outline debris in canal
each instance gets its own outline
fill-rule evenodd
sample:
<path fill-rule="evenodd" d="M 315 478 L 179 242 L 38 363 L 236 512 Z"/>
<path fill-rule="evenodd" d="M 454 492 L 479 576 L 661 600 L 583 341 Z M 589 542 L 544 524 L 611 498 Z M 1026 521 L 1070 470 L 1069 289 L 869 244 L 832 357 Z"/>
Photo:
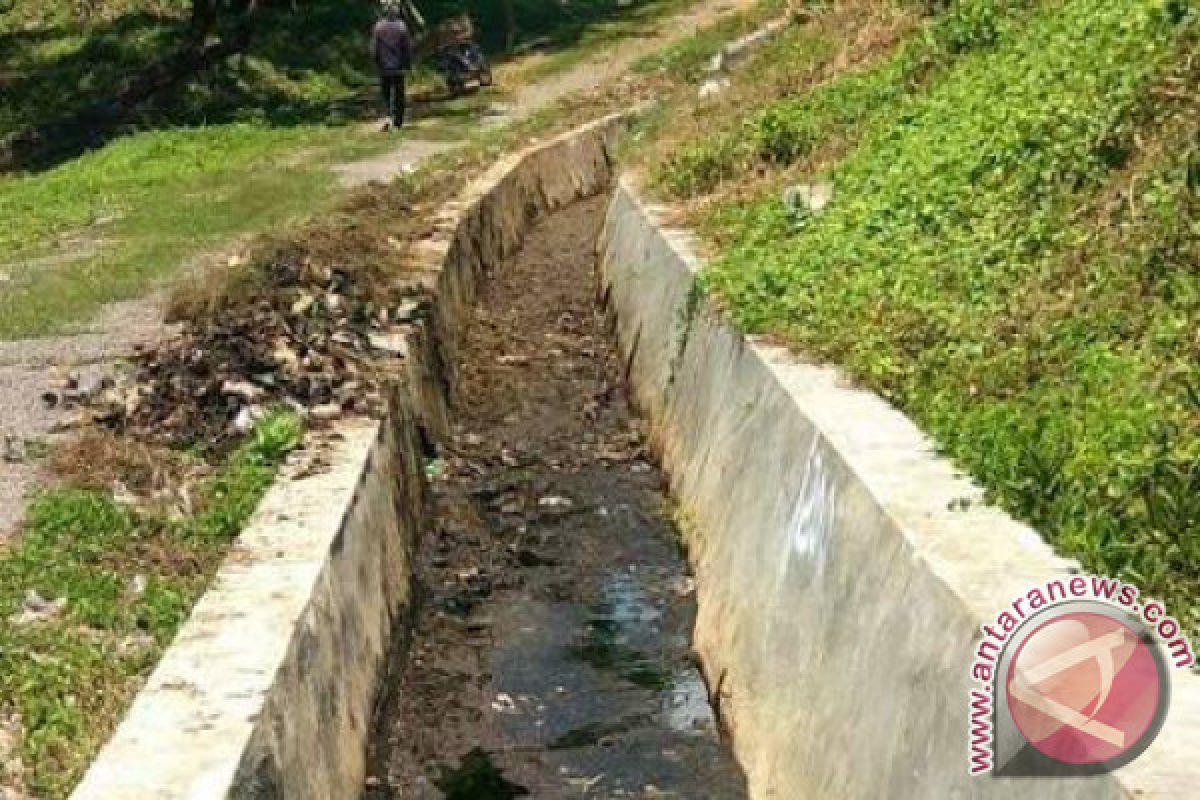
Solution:
<path fill-rule="evenodd" d="M 595 241 L 606 199 L 595 197 L 535 223 L 521 252 L 491 270 L 459 339 L 453 432 L 439 454 L 444 468 L 429 474 L 434 508 L 416 577 L 426 600 L 416 614 L 408 656 L 398 656 L 371 748 L 371 770 L 387 793 L 373 789 L 367 796 L 428 799 L 516 797 L 513 791 L 544 799 L 666 797 L 742 800 L 746 795 L 743 775 L 723 742 L 689 643 L 696 612 L 693 583 L 662 491 L 663 477 L 649 460 L 644 427 L 628 408 L 620 365 L 594 301 Z"/>
<path fill-rule="evenodd" d="M 490 756 L 483 749 L 475 748 L 463 758 L 460 766 L 452 769 L 443 767 L 441 777 L 434 783 L 444 792 L 446 800 L 506 800 L 529 795 L 529 791 L 524 787 L 507 781 L 495 766 Z"/>

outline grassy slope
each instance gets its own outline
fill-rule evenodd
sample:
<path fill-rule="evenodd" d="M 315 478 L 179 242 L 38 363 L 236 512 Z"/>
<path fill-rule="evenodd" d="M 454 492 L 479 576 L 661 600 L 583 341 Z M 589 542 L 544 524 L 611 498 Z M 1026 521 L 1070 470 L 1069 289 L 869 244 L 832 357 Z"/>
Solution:
<path fill-rule="evenodd" d="M 1194 623 L 1200 618 L 1200 321 L 1200 129 L 1195 68 L 1196 15 L 1178 0 L 1057 0 L 1026 5 L 964 0 L 861 69 L 845 71 L 804 95 L 743 106 L 726 135 L 673 142 L 657 173 L 666 192 L 702 203 L 704 226 L 721 251 L 706 279 L 744 328 L 776 334 L 810 356 L 837 363 L 908 411 L 948 452 L 987 485 L 994 497 L 1088 567 L 1134 580 Z M 778 198 L 781 183 L 810 180 L 814 172 L 833 180 L 836 199 L 819 217 L 786 209 Z"/>
<path fill-rule="evenodd" d="M 127 138 L 44 174 L 0 180 L 0 219 L 13 221 L 0 231 L 0 263 L 7 261 L 13 282 L 0 296 L 0 339 L 49 333 L 86 319 L 103 303 L 138 295 L 178 269 L 191 256 L 219 246 L 238 235 L 265 229 L 328 206 L 334 201 L 328 164 L 355 153 L 355 142 L 338 129 L 319 126 L 276 128 L 250 123 L 150 132 Z M 69 252 L 89 240 L 99 242 L 97 255 L 55 263 L 23 258 Z"/>
<path fill-rule="evenodd" d="M 305 14 L 270 13 L 246 56 L 234 57 L 144 109 L 133 131 L 104 148 L 39 174 L 0 176 L 0 268 L 9 278 L 0 294 L 0 338 L 45 334 L 80 325 L 103 303 L 138 295 L 176 270 L 191 257 L 240 235 L 276 226 L 291 218 L 323 210 L 332 200 L 328 165 L 334 161 L 383 148 L 387 143 L 346 124 L 370 110 L 370 70 L 363 47 L 364 30 L 372 18 L 374 5 L 365 0 L 350 3 L 318 2 L 307 4 Z M 110 91 L 123 74 L 170 50 L 181 39 L 183 3 L 111 0 L 88 20 L 52 13 L 60 4 L 20 4 L 4 19 L 3 47 L 13 55 L 8 91 L 0 103 L 0 121 L 4 126 L 44 122 Z"/>
<path fill-rule="evenodd" d="M 250 439 L 198 489 L 196 511 L 179 517 L 155 511 L 135 511 L 114 502 L 103 489 L 61 490 L 45 494 L 31 505 L 26 532 L 17 546 L 0 561 L 0 619 L 10 619 L 21 611 L 27 592 L 34 591 L 47 600 L 66 599 L 63 614 L 48 621 L 0 625 L 0 693 L 6 710 L 19 713 L 24 732 L 21 756 L 27 772 L 23 777 L 0 774 L 0 785 L 23 778 L 37 798 L 65 797 L 114 725 L 127 701 L 170 641 L 215 570 L 226 547 L 256 507 L 283 458 L 300 441 L 301 426 L 293 414 L 279 412 L 262 419 Z M 138 467 L 147 472 L 163 470 L 172 459 L 146 451 Z M 91 452 L 107 461 L 121 454 L 110 449 Z"/>
<path fill-rule="evenodd" d="M 326 211 L 333 200 L 329 164 L 391 148 L 396 143 L 355 123 L 374 114 L 373 79 L 364 48 L 365 34 L 377 7 L 373 0 L 310 0 L 299 14 L 269 11 L 245 56 L 235 57 L 146 107 L 128 135 L 100 150 L 36 175 L 0 175 L 0 340 L 80 329 L 104 303 L 136 296 L 171 278 L 189 259 L 239 236 L 276 228 L 292 219 Z M 7 62 L 0 75 L 0 133 L 25 124 L 46 122 L 107 96 L 125 75 L 150 61 L 182 36 L 183 0 L 102 0 L 87 19 L 70 14 L 66 4 L 14 0 L 13 10 L 0 16 L 0 50 Z M 538 68 L 504 73 L 520 81 L 569 66 L 578 55 L 619 37 L 632 36 L 658 17 L 683 6 L 686 0 L 643 0 L 623 9 L 613 0 L 574 2 L 567 12 L 531 0 L 519 3 L 519 44 L 538 40 L 549 57 L 537 59 Z M 504 91 L 496 90 L 437 107 L 412 136 L 460 139 L 471 134 L 479 109 Z M 460 9 L 461 1 L 422 4 L 431 20 Z M 498 23 L 484 12 L 482 31 L 494 38 Z"/>

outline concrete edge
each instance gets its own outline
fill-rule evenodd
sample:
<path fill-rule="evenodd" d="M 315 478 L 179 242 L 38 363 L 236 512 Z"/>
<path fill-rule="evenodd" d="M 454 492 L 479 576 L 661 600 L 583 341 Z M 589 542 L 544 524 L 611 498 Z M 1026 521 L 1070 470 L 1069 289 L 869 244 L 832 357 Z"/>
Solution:
<path fill-rule="evenodd" d="M 345 778 L 365 771 L 361 743 L 371 719 L 374 680 L 387 655 L 388 633 L 409 599 L 409 558 L 419 527 L 419 509 L 397 501 L 397 488 L 420 480 L 420 464 L 413 461 L 415 426 L 398 418 L 385 422 L 354 420 L 338 427 L 328 471 L 296 480 L 284 475 L 274 483 L 217 575 L 134 702 L 121 725 L 71 796 L 76 799 L 347 796 Z"/>
<path fill-rule="evenodd" d="M 832 369 L 802 364 L 782 350 L 743 336 L 694 294 L 695 277 L 701 266 L 692 236 L 668 226 L 669 210 L 642 202 L 633 182 L 621 180 L 610 206 L 601 245 L 601 282 L 636 398 L 655 426 L 655 439 L 677 498 L 695 523 L 688 542 L 699 580 L 698 648 L 755 797 L 1025 797 L 1032 787 L 1020 781 L 967 777 L 969 667 L 983 625 L 1033 585 L 1070 575 L 1078 565 L 1055 555 L 1036 532 L 983 502 L 980 490 L 940 457 L 915 425 L 878 396 L 848 387 Z M 1194 673 L 1175 671 L 1172 703 L 1165 728 L 1149 751 L 1114 776 L 1037 783 L 1038 797 L 1193 797 L 1200 775 L 1193 748 L 1200 739 L 1200 679 Z"/>
<path fill-rule="evenodd" d="M 421 244 L 416 270 L 425 270 L 437 300 L 432 321 L 411 335 L 404 376 L 385 421 L 347 420 L 332 433 L 331 467 L 323 473 L 298 479 L 283 475 L 275 482 L 204 595 L 73 794 L 73 800 L 209 800 L 217 798 L 349 798 L 359 795 L 366 770 L 365 746 L 393 634 L 402 629 L 411 604 L 411 563 L 424 513 L 423 440 L 445 434 L 457 334 L 483 274 L 518 248 L 532 219 L 608 188 L 612 177 L 613 147 L 626 115 L 616 113 L 502 160 L 440 212 L 439 235 Z"/>

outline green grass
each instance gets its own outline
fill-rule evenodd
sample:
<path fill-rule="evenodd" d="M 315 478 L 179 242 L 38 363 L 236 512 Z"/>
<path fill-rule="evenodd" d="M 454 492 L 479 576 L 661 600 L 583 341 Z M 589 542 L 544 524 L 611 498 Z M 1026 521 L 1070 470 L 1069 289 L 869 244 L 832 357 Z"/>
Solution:
<path fill-rule="evenodd" d="M 7 13 L 0 13 L 0 61 L 4 66 L 0 74 L 0 136 L 21 127 L 43 123 L 106 99 L 120 82 L 132 72 L 143 69 L 172 48 L 182 38 L 185 28 L 181 2 L 165 9 L 163 3 L 139 2 L 109 2 L 97 18 L 81 18 L 71 13 L 70 3 L 18 0 Z"/>
<path fill-rule="evenodd" d="M 338 200 L 328 168 L 335 163 L 393 148 L 397 140 L 362 129 L 357 122 L 375 114 L 375 90 L 364 42 L 376 6 L 373 2 L 316 0 L 294 15 L 281 8 L 267 11 L 247 53 L 229 59 L 144 106 L 128 133 L 100 149 L 40 173 L 0 175 L 0 272 L 8 278 L 0 287 L 0 340 L 82 330 L 104 304 L 139 296 L 170 282 L 186 263 L 243 236 L 257 234 L 330 209 Z M 0 79 L 7 91 L 0 95 L 0 127 L 44 122 L 111 92 L 126 73 L 163 52 L 184 35 L 179 26 L 185 3 L 147 0 L 107 0 L 87 19 L 64 12 L 64 4 L 20 2 L 0 20 L 0 50 L 14 55 Z M 687 4 L 682 0 L 657 0 L 621 10 L 612 2 L 583 3 L 566 15 L 530 6 L 521 9 L 522 37 L 548 36 L 556 54 L 537 70 L 566 68 L 578 51 L 597 48 L 642 29 L 648 21 Z M 404 136 L 462 141 L 474 134 L 483 110 L 504 95 L 499 89 L 434 104 Z M 63 103 L 47 103 L 45 97 L 62 97 Z M 93 70 L 96 53 L 105 55 Z"/>
<path fill-rule="evenodd" d="M 865 71 L 847 74 L 812 94 L 748 112 L 744 140 L 725 161 L 712 143 L 693 144 L 720 168 L 748 157 L 780 169 L 803 158 L 849 126 L 856 142 L 830 172 L 836 198 L 820 216 L 801 216 L 783 207 L 776 193 L 718 206 L 706 219 L 707 232 L 726 247 L 705 278 L 744 329 L 774 333 L 811 357 L 834 362 L 902 407 L 1003 504 L 1089 568 L 1135 581 L 1193 623 L 1200 619 L 1200 387 L 1197 380 L 1200 285 L 1197 217 L 1200 164 L 1194 100 L 1165 101 L 1153 92 L 1157 85 L 1195 86 L 1196 75 L 1174 75 L 1195 54 L 1196 16 L 1177 0 L 1050 0 L 1020 13 L 992 0 L 962 0 L 930 28 L 930 33 Z M 705 190 L 733 175 L 717 169 L 712 180 L 685 157 L 669 164 L 660 178 L 681 195 Z M 1113 216 L 1101 201 L 1121 189 L 1136 212 Z M 1159 139 L 1166 145 L 1135 160 L 1140 143 Z"/>
<path fill-rule="evenodd" d="M 329 166 L 335 161 L 387 147 L 388 139 L 365 140 L 329 126 L 272 127 L 259 124 L 237 123 L 218 126 L 150 132 L 130 137 L 46 173 L 30 176 L 0 177 L 0 218 L 10 222 L 0 230 L 0 263 L 12 278 L 0 298 L 0 338 L 15 338 L 57 332 L 86 320 L 104 303 L 144 294 L 180 268 L 190 257 L 225 244 L 240 235 L 258 232 L 319 211 L 336 202 Z M 69 257 L 81 240 L 97 253 L 77 260 Z M 62 254 L 58 263 L 38 261 L 36 256 Z"/>
<path fill-rule="evenodd" d="M 194 258 L 233 241 L 327 209 L 336 201 L 329 165 L 394 146 L 395 140 L 366 134 L 355 123 L 374 112 L 373 76 L 363 41 L 377 6 L 373 2 L 316 0 L 295 15 L 283 9 L 267 9 L 247 52 L 227 59 L 149 102 L 111 144 L 40 173 L 0 175 L 0 270 L 9 278 L 0 292 L 0 338 L 11 339 L 79 329 L 106 303 L 138 296 L 161 285 Z M 63 2 L 35 3 L 20 0 L 0 16 L 0 51 L 7 57 L 0 78 L 0 131 L 57 121 L 112 95 L 125 78 L 184 45 L 187 3 L 177 0 L 103 0 L 84 16 Z"/>
<path fill-rule="evenodd" d="M 258 18 L 247 50 L 224 60 L 200 74 L 188 77 L 147 104 L 130 123 L 137 129 L 261 119 L 280 125 L 335 121 L 364 109 L 362 89 L 374 80 L 364 40 L 378 5 L 368 0 L 312 0 L 297 14 L 285 6 L 267 6 Z M 178 0 L 103 0 L 93 4 L 91 13 L 69 13 L 70 3 L 19 1 L 12 12 L 0 16 L 0 50 L 6 66 L 0 76 L 0 134 L 28 126 L 42 126 L 109 102 L 127 80 L 166 57 L 190 46 L 186 1 Z"/>
<path fill-rule="evenodd" d="M 285 455 L 300 442 L 301 424 L 291 412 L 275 412 L 262 419 L 251 436 L 200 489 L 194 516 L 170 519 L 120 506 L 105 494 L 89 490 L 61 489 L 44 492 L 30 506 L 25 532 L 18 544 L 0 559 L 0 708 L 19 712 L 23 726 L 22 756 L 29 788 L 41 799 L 64 798 L 116 723 L 123 708 L 171 640 L 204 589 L 225 550 L 257 506 Z M 33 590 L 46 599 L 65 598 L 68 606 L 61 616 L 44 622 L 16 625 L 10 618 L 21 610 L 26 592 Z M 145 578 L 141 594 L 130 587 L 135 574 Z"/>
<path fill-rule="evenodd" d="M 753 111 L 735 125 L 708 138 L 692 142 L 672 153 L 656 172 L 657 183 L 676 198 L 713 191 L 720 184 L 762 164 L 773 166 L 789 165 L 811 156 L 821 147 L 842 138 L 854 138 L 874 112 L 900 101 L 938 79 L 939 75 L 972 50 L 993 46 L 1001 32 L 1018 24 L 1029 4 L 1023 0 L 956 4 L 869 69 L 848 71 L 835 81 Z M 802 36 L 790 49 L 801 49 L 800 58 L 814 58 L 829 54 L 832 44 Z M 782 47 L 767 57 L 771 59 L 797 57 Z"/>

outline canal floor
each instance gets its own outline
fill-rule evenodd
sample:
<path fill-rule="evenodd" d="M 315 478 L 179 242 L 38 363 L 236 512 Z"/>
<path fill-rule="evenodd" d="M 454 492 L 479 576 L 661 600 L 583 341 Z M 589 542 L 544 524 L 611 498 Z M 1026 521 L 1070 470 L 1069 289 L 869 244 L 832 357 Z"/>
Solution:
<path fill-rule="evenodd" d="M 595 244 L 604 212 L 604 197 L 578 203 L 536 223 L 522 250 L 487 279 L 464 335 L 458 371 L 455 436 L 429 468 L 435 505 L 416 571 L 421 600 L 409 645 L 394 665 L 369 755 L 371 768 L 364 795 L 368 799 L 502 800 L 506 798 L 698 798 L 729 800 L 746 797 L 743 777 L 725 744 L 689 644 L 695 616 L 695 592 L 659 472 L 646 450 L 642 424 L 628 407 L 620 366 L 595 303 Z"/>

